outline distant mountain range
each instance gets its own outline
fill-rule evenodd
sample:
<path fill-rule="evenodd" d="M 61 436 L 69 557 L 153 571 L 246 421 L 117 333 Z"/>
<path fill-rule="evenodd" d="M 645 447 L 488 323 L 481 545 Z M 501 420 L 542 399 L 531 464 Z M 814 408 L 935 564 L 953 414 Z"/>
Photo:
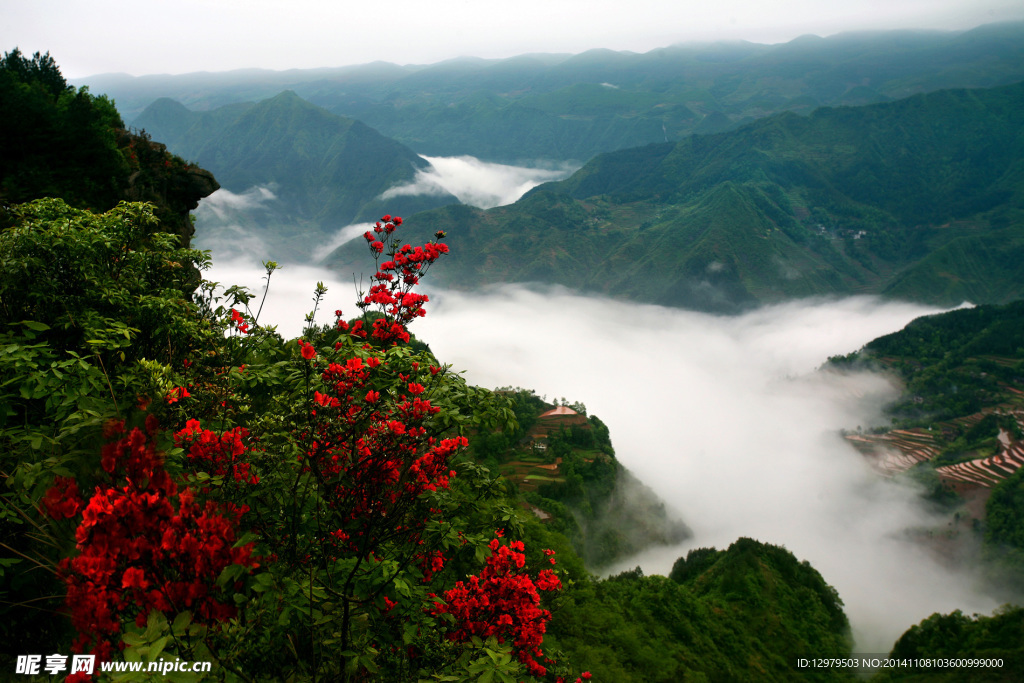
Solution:
<path fill-rule="evenodd" d="M 582 54 L 534 54 L 499 60 L 462 58 L 431 65 L 403 66 L 379 62 L 349 67 L 276 72 L 259 70 L 133 77 L 122 74 L 99 75 L 75 82 L 113 97 L 124 118 L 141 128 L 140 113 L 154 101 L 166 96 L 195 111 L 212 111 L 225 105 L 265 100 L 287 89 L 335 114 L 357 119 L 421 154 L 436 156 L 472 155 L 486 160 L 509 162 L 538 158 L 586 161 L 596 154 L 659 142 L 676 141 L 691 133 L 718 133 L 773 113 L 788 111 L 806 114 L 821 106 L 856 105 L 882 102 L 940 89 L 997 86 L 1024 80 L 1024 22 L 1009 22 L 959 32 L 903 31 L 848 33 L 824 38 L 805 36 L 784 44 L 764 45 L 743 42 L 675 45 L 641 54 L 596 49 Z"/>
<path fill-rule="evenodd" d="M 538 186 L 516 204 L 487 211 L 452 205 L 416 215 L 406 222 L 418 240 L 439 229 L 447 231 L 455 253 L 433 273 L 452 286 L 470 288 L 489 283 L 535 281 L 669 305 L 725 312 L 792 297 L 829 294 L 877 293 L 929 303 L 1006 302 L 1024 295 L 1024 83 L 999 88 L 942 91 L 877 105 L 818 109 L 807 117 L 787 112 L 760 119 L 737 130 L 599 155 L 566 181 Z M 343 272 L 361 259 L 362 244 L 342 246 L 330 262 Z"/>
<path fill-rule="evenodd" d="M 210 199 L 201 209 L 200 244 L 212 236 L 230 241 L 258 235 L 272 258 L 308 258 L 313 246 L 327 251 L 338 228 L 387 213 L 406 216 L 408 227 L 426 240 L 439 228 L 450 233 L 455 254 L 435 271 L 439 279 L 464 289 L 499 282 L 541 282 L 656 303 L 724 312 L 793 297 L 873 293 L 937 304 L 1006 302 L 1024 295 L 1024 85 L 1024 21 L 954 33 L 888 32 L 800 38 L 784 45 L 721 44 L 671 47 L 640 55 L 597 50 L 581 55 L 534 55 L 505 60 L 456 60 L 423 68 L 378 64 L 332 70 L 232 73 L 94 80 L 125 105 L 118 88 L 138 100 L 158 91 L 184 98 L 153 101 L 133 122 L 177 153 L 212 171 L 230 193 L 260 192 L 258 201 Z M 514 205 L 483 211 L 460 205 L 451 194 L 378 198 L 428 165 L 417 153 L 470 153 L 484 158 L 579 157 L 602 151 L 568 180 L 537 187 Z M 331 266 L 345 273 L 363 263 L 362 243 L 345 245 L 331 257 Z M 325 107 L 358 115 L 364 122 L 329 112 Z M 274 95 L 255 103 L 238 99 Z M 934 90 L 947 84 L 971 87 Z"/>

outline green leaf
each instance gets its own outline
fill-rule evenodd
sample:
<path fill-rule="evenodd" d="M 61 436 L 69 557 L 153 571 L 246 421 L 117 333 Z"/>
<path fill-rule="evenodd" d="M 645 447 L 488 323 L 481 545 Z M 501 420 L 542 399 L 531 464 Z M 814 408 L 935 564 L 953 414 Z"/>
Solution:
<path fill-rule="evenodd" d="M 52 329 L 47 325 L 41 322 L 25 320 L 20 323 L 32 330 L 40 332 L 45 331 Z"/>
<path fill-rule="evenodd" d="M 241 565 L 233 564 L 224 568 L 217 579 L 216 584 L 222 588 L 233 582 L 239 578 L 245 570 Z M 261 574 L 256 577 L 257 583 L 263 586 L 260 590 L 266 590 L 266 583 L 261 581 L 261 577 L 265 574 Z"/>
<path fill-rule="evenodd" d="M 191 623 L 192 619 L 192 614 L 188 610 L 180 613 L 176 616 L 172 625 L 172 633 L 176 634 L 183 634 Z"/>
<path fill-rule="evenodd" d="M 246 532 L 234 543 L 233 548 L 239 548 L 247 544 L 258 540 L 259 535 L 251 532 Z M 259 575 L 262 576 L 263 574 Z"/>
<path fill-rule="evenodd" d="M 169 636 L 163 636 L 154 642 L 151 647 L 148 656 L 149 661 L 155 661 L 155 660 L 163 650 L 169 640 Z"/>
<path fill-rule="evenodd" d="M 368 672 L 373 673 L 377 673 L 378 667 L 374 660 L 372 656 L 367 655 L 359 658 L 359 661 L 363 668 L 365 668 Z"/>

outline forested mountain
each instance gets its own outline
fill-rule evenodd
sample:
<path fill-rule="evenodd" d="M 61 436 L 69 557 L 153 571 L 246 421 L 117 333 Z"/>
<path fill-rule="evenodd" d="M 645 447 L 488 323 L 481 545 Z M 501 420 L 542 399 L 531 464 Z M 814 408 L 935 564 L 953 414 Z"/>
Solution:
<path fill-rule="evenodd" d="M 864 368 L 892 373 L 904 384 L 900 397 L 885 408 L 892 427 L 847 434 L 848 438 L 882 474 L 913 482 L 926 496 L 944 523 L 915 533 L 920 543 L 945 555 L 948 561 L 980 565 L 990 586 L 1018 602 L 1024 593 L 1024 394 L 1019 390 L 1024 377 L 1024 300 L 1001 306 L 983 305 L 915 319 L 902 330 L 874 339 L 857 352 L 831 359 L 828 367 L 842 371 Z M 992 615 L 935 614 L 909 629 L 896 643 L 891 655 L 898 658 L 971 657 L 1002 659 L 1005 664 L 970 680 L 1010 681 L 1019 679 L 1024 668 L 1021 650 L 1021 608 L 1007 606 Z M 909 671 L 882 671 L 879 680 L 964 680 L 941 672 Z"/>
<path fill-rule="evenodd" d="M 187 212 L 197 207 L 199 200 L 219 188 L 212 174 L 168 153 L 165 146 L 127 131 L 110 98 L 68 85 L 50 54 L 25 57 L 16 48 L 0 59 L 0 207 L 49 196 L 59 196 L 75 207 L 106 211 L 122 200 L 154 202 L 165 230 L 178 234 L 187 243 L 194 231 Z"/>
<path fill-rule="evenodd" d="M 599 155 L 566 181 L 538 186 L 516 204 L 484 211 L 462 206 L 442 208 L 412 217 L 408 226 L 423 235 L 441 228 L 472 248 L 439 268 L 436 276 L 457 287 L 470 287 L 497 282 L 538 281 L 669 305 L 724 311 L 798 296 L 875 292 L 929 303 L 1005 302 L 1024 294 L 1024 83 L 996 88 L 941 91 L 884 104 L 819 109 L 808 116 L 785 113 L 766 117 L 737 130 Z M 351 261 L 343 247 L 333 260 L 343 272 Z"/>
<path fill-rule="evenodd" d="M 1019 388 L 1024 376 L 1024 300 L 1002 306 L 984 305 L 916 319 L 901 330 L 874 340 L 855 353 L 830 359 L 831 368 L 868 368 L 896 373 L 904 385 L 902 395 L 885 409 L 895 431 L 878 430 L 878 434 L 848 436 L 851 441 L 888 474 L 907 473 L 933 487 L 932 496 L 953 508 L 975 499 L 979 505 L 960 509 L 962 517 L 978 519 L 973 531 L 983 534 L 988 553 L 997 565 L 1006 565 L 1003 580 L 1024 594 L 1024 413 L 1024 397 Z M 901 457 L 886 456 L 885 451 L 901 453 Z"/>
<path fill-rule="evenodd" d="M 656 142 L 675 141 L 692 132 L 718 132 L 782 110 L 807 113 L 820 106 L 855 105 L 886 101 L 940 89 L 995 86 L 1024 80 L 1024 23 L 1014 22 L 955 32 L 895 31 L 840 34 L 826 38 L 805 36 L 777 46 L 746 43 L 680 44 L 639 54 L 596 49 L 579 55 L 536 54 L 498 60 L 462 58 L 431 65 L 401 66 L 379 62 L 351 67 L 277 72 L 256 70 L 138 77 L 111 74 L 82 79 L 83 83 L 114 98 L 126 120 L 132 121 L 154 100 L 169 96 L 193 110 L 211 110 L 227 104 L 263 100 L 288 89 L 336 114 L 355 118 L 422 154 L 441 156 L 468 155 L 505 162 L 537 158 L 587 160 L 597 154 Z"/>
<path fill-rule="evenodd" d="M 87 156 L 69 153 L 57 179 L 37 186 L 86 206 L 78 209 L 59 197 L 33 198 L 26 186 L 44 175 L 53 147 L 24 148 L 18 168 L 5 170 L 0 218 L 0 626 L 5 671 L 31 676 L 33 647 L 97 655 L 96 676 L 108 662 L 217 661 L 209 680 L 248 681 L 253 670 L 266 680 L 590 680 L 676 680 L 687 672 L 715 679 L 787 680 L 795 656 L 812 652 L 841 656 L 849 652 L 848 626 L 836 594 L 818 573 L 783 549 L 744 539 L 675 580 L 632 572 L 604 582 L 589 574 L 580 555 L 610 560 L 650 542 L 676 542 L 682 532 L 655 500 L 625 503 L 616 495 L 624 470 L 615 460 L 607 426 L 584 411 L 569 423 L 544 422 L 543 403 L 530 392 L 493 392 L 470 385 L 405 331 L 427 300 L 412 292 L 412 279 L 373 275 L 379 307 L 363 319 L 308 326 L 301 339 L 285 340 L 250 310 L 251 295 L 239 287 L 221 291 L 195 277 L 210 257 L 189 247 L 189 234 L 169 233 L 151 204 L 122 202 L 102 212 L 106 194 L 174 184 L 177 175 L 210 177 L 143 136 L 123 134 L 105 102 L 63 87 L 53 60 L 8 55 L 0 66 L 1 83 L 62 129 L 61 110 L 70 100 L 93 124 L 78 130 L 86 149 L 104 149 L 115 164 L 89 171 Z M 544 451 L 520 441 L 530 420 L 543 425 L 525 436 L 551 445 L 530 464 L 547 475 L 536 496 L 521 496 L 515 479 L 501 475 L 514 458 Z M 624 538 L 625 528 L 601 520 L 625 511 L 629 525 L 646 524 L 647 535 Z M 24 118 L 0 119 L 0 140 L 14 141 Z M 447 251 L 431 241 L 419 249 L 437 258 Z M 389 246 L 389 272 L 401 252 Z M 77 173 L 88 180 L 79 187 L 66 181 Z"/>
<path fill-rule="evenodd" d="M 0 68 L 1 103 L 16 102 L 46 124 L 37 145 L 17 146 L 29 116 L 0 117 L 0 139 L 15 159 L 0 175 L 0 505 L 0 638 L 12 653 L 91 651 L 104 660 L 217 662 L 211 680 L 342 680 L 772 680 L 852 680 L 849 670 L 794 671 L 798 657 L 849 657 L 852 645 L 842 603 L 827 579 L 785 549 L 743 537 L 724 550 L 698 548 L 676 562 L 669 577 L 644 577 L 639 569 L 600 581 L 588 572 L 581 555 L 633 551 L 619 528 L 596 523 L 602 514 L 619 512 L 617 465 L 606 426 L 583 410 L 570 423 L 548 423 L 534 394 L 475 388 L 405 330 L 428 301 L 412 291 L 421 263 L 466 255 L 447 275 L 481 283 L 483 271 L 529 273 L 582 286 L 604 260 L 614 260 L 637 299 L 692 290 L 670 280 L 680 254 L 697 244 L 682 270 L 704 278 L 708 302 L 730 305 L 791 292 L 767 275 L 776 266 L 798 294 L 814 287 L 882 286 L 885 274 L 978 234 L 988 241 L 1020 229 L 1020 88 L 942 92 L 884 105 L 767 118 L 739 131 L 601 156 L 572 179 L 540 189 L 515 206 L 483 213 L 457 205 L 382 226 L 403 239 L 387 245 L 365 318 L 306 328 L 301 339 L 285 340 L 249 309 L 254 297 L 236 287 L 219 294 L 193 277 L 208 259 L 147 204 L 106 205 L 122 198 L 177 198 L 160 208 L 169 214 L 216 186 L 211 176 L 145 137 L 124 132 L 108 101 L 67 87 L 51 59 L 7 54 Z M 905 372 L 919 408 L 977 406 L 991 414 L 964 423 L 956 448 L 1001 448 L 1002 437 L 1022 441 L 1002 398 L 1020 402 L 1020 304 L 931 318 L 870 346 L 867 352 Z M 212 142 L 202 148 L 242 188 L 262 182 L 260 163 L 280 174 L 303 172 L 297 159 L 329 161 L 321 148 L 403 151 L 286 93 L 264 103 L 221 110 L 203 124 L 245 148 Z M 935 616 L 908 631 L 893 651 L 901 657 L 1018 656 L 1021 611 L 1009 608 L 991 617 Z M 1021 470 L 996 487 L 986 530 L 989 545 L 1020 546 Z M 198 123 L 166 101 L 154 109 L 153 120 L 187 121 L 170 132 L 186 142 Z M 647 539 L 678 539 L 661 509 Z M 419 248 L 399 247 L 425 229 L 435 237 Z M 1020 678 L 1017 659 L 996 675 Z M 46 171 L 59 150 L 65 154 L 60 170 Z M 633 505 L 630 514 L 643 515 L 657 506 Z M 101 164 L 70 146 L 101 153 Z M 915 129 L 934 131 L 918 146 Z"/>
<path fill-rule="evenodd" d="M 374 220 L 387 211 L 406 214 L 459 201 L 449 194 L 394 197 L 385 204 L 377 199 L 388 188 L 412 179 L 417 171 L 429 164 L 405 146 L 383 136 L 357 120 L 337 116 L 300 98 L 294 92 L 286 91 L 262 102 L 230 105 L 206 112 L 192 112 L 168 98 L 156 101 L 136 120 L 135 125 L 165 142 L 171 150 L 212 171 L 223 187 L 239 195 L 256 187 L 265 188 L 275 198 L 245 215 L 245 231 L 271 241 L 277 259 L 286 258 L 299 241 L 303 256 L 332 233 L 352 222 Z M 205 220 L 203 237 L 215 237 L 235 216 L 227 216 L 228 221 Z"/>
<path fill-rule="evenodd" d="M 810 672 L 796 670 L 797 659 L 819 653 L 824 657 L 848 657 L 851 650 L 849 626 L 838 596 L 817 571 L 785 549 L 741 537 L 727 549 L 700 548 L 677 560 L 669 577 L 645 576 L 638 570 L 584 585 L 567 597 L 566 610 L 551 620 L 552 640 L 576 657 L 593 663 L 595 676 L 618 682 L 709 680 L 734 681 L 856 681 L 851 671 L 839 668 Z"/>
<path fill-rule="evenodd" d="M 991 616 L 978 615 L 968 616 L 957 610 L 948 615 L 934 614 L 909 630 L 899 639 L 891 653 L 892 657 L 901 660 L 972 660 L 989 664 L 986 670 L 974 670 L 966 676 L 963 669 L 950 668 L 946 669 L 902 669 L 895 667 L 881 671 L 874 680 L 880 683 L 899 681 L 906 683 L 955 683 L 966 680 L 974 682 L 1011 683 L 1024 677 L 1024 645 L 1020 635 L 1024 629 L 1024 608 L 1006 606 Z"/>

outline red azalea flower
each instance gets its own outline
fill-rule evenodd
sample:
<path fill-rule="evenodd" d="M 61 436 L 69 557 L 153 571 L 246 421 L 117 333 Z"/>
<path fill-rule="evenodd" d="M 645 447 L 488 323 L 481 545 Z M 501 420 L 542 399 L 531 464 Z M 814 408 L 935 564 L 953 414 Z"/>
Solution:
<path fill-rule="evenodd" d="M 166 403 L 171 404 L 176 403 L 179 399 L 187 398 L 191 396 L 187 389 L 183 387 L 175 387 L 169 391 L 166 397 Z"/>

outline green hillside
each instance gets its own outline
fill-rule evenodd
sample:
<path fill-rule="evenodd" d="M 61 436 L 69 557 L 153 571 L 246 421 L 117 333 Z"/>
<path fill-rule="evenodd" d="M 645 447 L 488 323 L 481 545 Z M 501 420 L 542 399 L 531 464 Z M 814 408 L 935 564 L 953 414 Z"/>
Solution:
<path fill-rule="evenodd" d="M 892 426 L 846 436 L 881 473 L 911 481 L 930 501 L 933 512 L 942 514 L 941 523 L 911 533 L 922 545 L 980 573 L 992 594 L 1019 603 L 1024 593 L 1024 395 L 1020 389 L 1024 374 L 1024 300 L 1001 306 L 986 305 L 918 318 L 901 330 L 872 340 L 856 353 L 830 359 L 831 369 L 865 369 L 890 372 L 904 383 L 900 397 L 885 408 Z M 959 658 L 1001 660 L 1000 665 L 967 672 L 963 665 L 944 671 L 931 667 L 909 667 L 880 671 L 873 681 L 1017 681 L 1024 670 L 1024 654 L 1021 650 L 1021 622 L 1024 610 L 1008 604 L 992 615 L 934 614 L 906 631 L 895 644 L 890 656 L 910 659 Z"/>
<path fill-rule="evenodd" d="M 0 58 L 0 205 L 5 211 L 0 226 L 8 225 L 7 206 L 49 196 L 59 196 L 73 206 L 105 212 L 121 201 L 152 201 L 166 231 L 176 233 L 186 243 L 195 231 L 187 213 L 219 187 L 211 173 L 186 162 L 146 136 L 127 131 L 111 100 L 103 95 L 93 95 L 86 89 L 69 85 L 50 54 L 27 57 L 15 49 Z"/>
<path fill-rule="evenodd" d="M 735 310 L 752 304 L 820 294 L 881 293 L 929 303 L 1002 302 L 1018 297 L 1022 280 L 1017 255 L 1024 230 L 1024 83 L 992 89 L 943 91 L 878 105 L 818 109 L 806 118 L 790 113 L 763 118 L 738 130 L 600 155 L 567 180 L 538 187 L 514 205 L 483 211 L 451 206 L 411 217 L 408 226 L 421 235 L 441 229 L 473 245 L 472 256 L 457 256 L 439 268 L 436 275 L 453 286 L 468 288 L 495 282 L 537 281 L 652 302 L 711 310 Z M 352 260 L 343 249 L 332 260 L 340 271 L 350 266 Z"/>
<path fill-rule="evenodd" d="M 245 214 L 246 232 L 269 240 L 277 258 L 295 254 L 290 250 L 298 249 L 305 257 L 313 246 L 349 223 L 374 220 L 386 211 L 407 214 L 458 201 L 451 194 L 392 198 L 386 205 L 377 199 L 387 188 L 412 180 L 417 170 L 429 164 L 406 147 L 377 133 L 359 121 L 335 115 L 300 98 L 291 90 L 254 104 L 232 104 L 207 112 L 192 112 L 171 99 L 156 100 L 135 122 L 136 126 L 165 141 L 170 149 L 215 173 L 223 187 L 237 194 L 258 186 L 269 188 L 276 198 L 257 211 Z M 202 227 L 204 239 L 214 238 L 227 227 L 209 219 Z"/>
<path fill-rule="evenodd" d="M 846 438 L 883 474 L 913 480 L 946 517 L 945 527 L 923 531 L 923 543 L 937 543 L 950 557 L 968 557 L 971 565 L 982 564 L 992 589 L 1019 602 L 1024 593 L 1024 395 L 1020 388 L 1024 373 L 1024 300 L 1002 306 L 986 305 L 918 318 L 899 331 L 874 340 L 857 352 L 830 359 L 831 368 L 866 368 L 894 373 L 904 385 L 901 396 L 884 409 L 892 424 L 868 434 L 850 433 Z"/>
<path fill-rule="evenodd" d="M 1024 647 L 1021 635 L 1024 630 L 1024 608 L 1007 606 L 990 616 L 979 615 L 967 616 L 958 610 L 946 615 L 936 613 L 914 626 L 901 636 L 891 653 L 893 658 L 916 660 L 959 659 L 982 665 L 976 666 L 967 665 L 948 667 L 893 668 L 882 672 L 872 680 L 880 683 L 892 681 L 911 683 L 954 683 L 967 680 L 979 683 L 1011 683 L 1024 677 Z"/>
<path fill-rule="evenodd" d="M 801 563 L 786 549 L 742 537 L 725 550 L 697 549 L 677 561 L 670 577 L 644 576 L 638 569 L 595 583 L 582 585 L 567 596 L 566 609 L 554 617 L 550 629 L 552 640 L 580 661 L 588 661 L 596 679 L 621 682 L 702 680 L 815 681 L 855 681 L 848 670 L 797 671 L 796 664 L 801 656 L 848 657 L 851 649 L 848 623 L 837 594 L 808 563 Z"/>

